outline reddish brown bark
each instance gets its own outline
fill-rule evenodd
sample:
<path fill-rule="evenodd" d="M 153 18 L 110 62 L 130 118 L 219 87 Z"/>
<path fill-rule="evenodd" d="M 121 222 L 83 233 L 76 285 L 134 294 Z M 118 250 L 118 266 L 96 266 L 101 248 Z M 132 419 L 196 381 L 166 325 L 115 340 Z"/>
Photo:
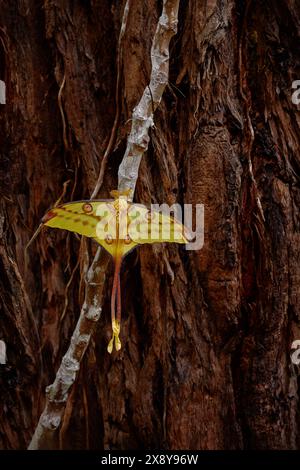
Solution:
<path fill-rule="evenodd" d="M 123 315 L 122 352 L 109 356 L 105 350 L 110 336 L 109 299 L 112 277 L 109 269 L 102 317 L 69 400 L 60 438 L 62 448 L 183 448 L 190 449 L 299 448 L 299 405 L 297 377 L 290 366 L 291 341 L 299 338 L 299 204 L 299 108 L 291 102 L 292 81 L 300 78 L 299 40 L 300 32 L 300 8 L 294 1 L 193 1 L 181 2 L 178 36 L 172 41 L 170 85 L 157 112 L 149 150 L 142 161 L 135 199 L 140 202 L 189 202 L 205 204 L 205 246 L 200 252 L 187 252 L 177 246 L 143 246 L 128 256 L 122 270 Z M 7 344 L 8 365 L 0 365 L 0 447 L 7 449 L 26 448 L 44 405 L 44 387 L 52 382 L 73 330 L 83 299 L 83 262 L 67 292 L 66 287 L 77 261 L 79 242 L 75 237 L 59 231 L 44 230 L 30 247 L 28 267 L 24 263 L 24 248 L 45 212 L 63 192 L 63 183 L 70 180 L 64 200 L 88 198 L 94 187 L 115 115 L 116 53 L 123 2 L 97 1 L 0 1 L 0 79 L 6 79 L 8 104 L 0 106 L 1 167 L 0 172 L 1 207 L 0 286 L 0 336 Z M 149 79 L 151 43 L 161 9 L 158 1 L 133 1 L 123 42 L 119 132 L 114 151 L 110 156 L 100 196 L 105 197 L 117 184 L 117 171 L 124 151 L 130 116 Z M 66 295 L 69 302 L 65 317 L 60 325 Z M 165 258 L 174 272 L 174 284 L 172 280 Z M 65 84 L 57 98 L 65 75 Z"/>

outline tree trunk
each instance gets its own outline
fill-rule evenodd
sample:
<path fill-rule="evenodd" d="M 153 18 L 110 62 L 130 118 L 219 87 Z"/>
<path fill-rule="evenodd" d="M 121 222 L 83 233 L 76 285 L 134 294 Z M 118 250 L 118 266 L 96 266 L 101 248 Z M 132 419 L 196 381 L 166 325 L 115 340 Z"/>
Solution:
<path fill-rule="evenodd" d="M 112 265 L 107 274 L 103 312 L 70 396 L 59 437 L 61 449 L 299 449 L 300 429 L 297 372 L 291 367 L 290 350 L 293 339 L 300 339 L 300 208 L 299 107 L 292 102 L 292 82 L 300 77 L 300 4 L 292 0 L 236 1 L 181 0 L 177 35 L 171 42 L 170 82 L 155 116 L 149 149 L 141 164 L 134 201 L 145 203 L 203 203 L 205 208 L 205 243 L 201 251 L 186 251 L 177 245 L 144 245 L 125 257 L 121 276 L 123 301 L 122 350 L 110 356 L 105 349 L 110 335 L 110 293 L 112 282 Z M 121 93 L 116 103 L 116 86 L 118 39 L 124 2 L 104 0 L 12 0 L 0 0 L 0 79 L 6 82 L 6 105 L 0 105 L 0 187 L 1 193 L 0 216 L 0 337 L 7 346 L 7 365 L 0 365 L 0 448 L 21 449 L 28 445 L 45 402 L 44 388 L 53 381 L 77 320 L 84 295 L 84 277 L 88 263 L 87 257 L 79 257 L 80 242 L 74 234 L 44 229 L 29 247 L 26 262 L 25 247 L 46 211 L 61 197 L 66 201 L 88 199 L 93 190 L 118 107 L 120 114 L 117 138 L 109 160 L 99 198 L 109 198 L 109 190 L 117 188 L 117 172 L 126 144 L 132 112 L 149 80 L 151 43 L 161 9 L 161 1 L 132 0 L 121 55 Z M 91 262 L 96 244 L 87 243 Z"/>

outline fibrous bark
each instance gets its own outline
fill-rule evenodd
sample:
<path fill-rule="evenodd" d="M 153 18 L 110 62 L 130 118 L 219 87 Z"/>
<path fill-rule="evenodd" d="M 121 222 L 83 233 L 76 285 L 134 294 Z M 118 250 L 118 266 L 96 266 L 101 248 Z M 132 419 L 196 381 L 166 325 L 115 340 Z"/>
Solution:
<path fill-rule="evenodd" d="M 58 434 L 65 411 L 70 389 L 75 380 L 79 370 L 81 361 L 88 346 L 95 328 L 95 323 L 99 320 L 101 312 L 102 293 L 105 281 L 105 271 L 107 267 L 107 255 L 100 261 L 100 249 L 98 249 L 93 262 L 87 274 L 85 300 L 67 352 L 63 358 L 54 382 L 47 389 L 47 401 L 29 446 L 29 450 L 58 448 Z M 171 37 L 177 32 L 177 23 L 179 0 L 164 0 L 162 13 L 154 36 L 151 56 L 152 66 L 150 83 L 133 113 L 131 133 L 128 138 L 128 145 L 119 170 L 120 175 L 118 191 L 130 190 L 130 199 L 132 199 L 138 175 L 138 171 L 141 159 L 148 146 L 149 138 L 148 134 L 150 125 L 153 125 L 153 114 L 160 101 L 168 81 L 169 69 L 169 44 Z M 121 45 L 121 40 L 125 33 L 129 9 L 129 1 L 125 5 L 119 40 L 119 48 Z M 102 172 L 102 166 L 100 166 L 100 173 L 92 196 L 97 194 L 103 181 Z M 64 141 L 65 139 L 65 119 L 62 111 Z M 59 99 L 65 82 L 65 75 L 58 95 Z M 109 151 L 106 150 L 103 159 L 105 163 Z M 113 131 L 118 120 L 115 116 Z"/>
<path fill-rule="evenodd" d="M 299 213 L 299 108 L 291 100 L 293 81 L 300 78 L 299 38 L 300 34 L 300 6 L 292 0 L 240 1 L 194 0 L 182 2 L 179 11 L 179 33 L 171 43 L 169 85 L 155 114 L 149 147 L 141 162 L 135 196 L 137 202 L 184 202 L 205 204 L 205 243 L 201 252 L 187 252 L 178 246 L 142 246 L 126 258 L 122 274 L 123 307 L 122 351 L 111 357 L 105 352 L 110 333 L 108 296 L 112 278 L 109 268 L 104 289 L 103 312 L 68 401 L 60 435 L 60 448 L 145 448 L 192 449 L 299 448 L 299 402 L 298 379 L 289 359 L 292 341 L 300 338 L 299 295 L 300 224 Z M 64 200 L 89 198 L 96 184 L 101 156 L 105 152 L 115 117 L 116 54 L 124 3 L 101 0 L 56 2 L 27 0 L 0 3 L 0 79 L 6 82 L 6 105 L 0 105 L 1 170 L 0 175 L 2 235 L 0 296 L 1 300 L 0 338 L 7 344 L 7 366 L 1 365 L 0 448 L 26 448 L 44 405 L 44 387 L 52 381 L 69 343 L 83 300 L 82 279 L 85 267 L 81 266 L 67 292 L 69 303 L 62 325 L 59 321 L 65 302 L 65 289 L 78 259 L 79 241 L 57 231 L 44 231 L 29 249 L 29 265 L 24 269 L 24 248 L 47 208 L 61 195 L 64 181 L 71 180 Z M 99 196 L 108 198 L 110 189 L 117 187 L 117 175 L 131 124 L 132 113 L 149 82 L 151 45 L 160 13 L 159 1 L 132 1 L 122 47 L 120 123 Z M 65 134 L 58 97 L 65 76 L 60 102 L 65 117 Z M 93 255 L 96 248 L 91 244 L 88 252 Z"/>

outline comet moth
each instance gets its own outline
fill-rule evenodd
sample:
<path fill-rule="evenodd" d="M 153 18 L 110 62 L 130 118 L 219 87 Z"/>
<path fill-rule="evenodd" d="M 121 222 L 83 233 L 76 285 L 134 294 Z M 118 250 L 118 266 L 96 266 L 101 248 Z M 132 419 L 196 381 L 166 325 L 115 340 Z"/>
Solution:
<path fill-rule="evenodd" d="M 42 220 L 43 224 L 49 227 L 64 229 L 92 238 L 106 250 L 112 257 L 114 261 L 114 272 L 111 302 L 112 337 L 107 347 L 108 353 L 112 352 L 114 345 L 117 351 L 121 349 L 120 333 L 121 309 L 120 271 L 123 258 L 133 249 L 140 244 L 166 242 L 180 243 L 184 244 L 189 242 L 191 238 L 185 226 L 171 216 L 158 211 L 150 210 L 144 205 L 128 202 L 128 192 L 111 191 L 112 200 L 86 200 L 67 203 L 54 207 L 46 213 Z"/>

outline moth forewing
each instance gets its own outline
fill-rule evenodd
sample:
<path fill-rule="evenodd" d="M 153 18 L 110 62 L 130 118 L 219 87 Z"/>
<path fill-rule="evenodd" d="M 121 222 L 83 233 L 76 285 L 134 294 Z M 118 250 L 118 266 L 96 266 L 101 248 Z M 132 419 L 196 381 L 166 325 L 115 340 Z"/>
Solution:
<path fill-rule="evenodd" d="M 129 206 L 128 215 L 128 233 L 130 237 L 134 242 L 138 244 L 143 243 L 149 238 L 148 233 L 148 220 L 145 215 L 149 210 L 142 205 L 138 204 L 133 204 Z"/>
<path fill-rule="evenodd" d="M 116 210 L 114 206 L 111 202 L 107 202 L 98 205 L 96 209 L 96 215 L 99 219 L 96 226 L 96 235 L 99 240 L 106 240 L 108 236 L 113 240 L 116 240 L 117 236 L 117 214 Z"/>
<path fill-rule="evenodd" d="M 161 214 L 158 212 L 152 209 L 148 216 L 150 221 L 150 233 L 151 243 L 156 243 L 161 241 L 162 236 L 160 228 L 161 228 L 161 222 L 160 218 Z"/>
<path fill-rule="evenodd" d="M 184 243 L 189 242 L 185 236 L 185 232 L 186 228 L 181 222 L 174 217 L 163 213 L 159 213 L 159 225 L 160 231 L 159 233 L 161 242 Z"/>
<path fill-rule="evenodd" d="M 181 220 L 182 218 L 182 210 L 180 204 L 174 204 L 170 206 L 164 203 L 162 204 L 152 204 L 152 209 L 151 214 L 158 214 L 159 220 L 159 236 L 157 236 L 157 227 L 154 223 L 152 231 L 153 235 L 153 238 L 158 238 L 158 242 L 174 242 L 178 240 L 182 241 L 182 234 L 181 225 L 179 221 L 175 226 L 175 220 L 174 216 Z"/>
<path fill-rule="evenodd" d="M 183 229 L 181 224 L 179 222 L 175 222 L 172 216 L 169 216 L 164 214 L 160 214 L 160 241 L 165 242 L 177 242 L 182 240 L 182 233 Z"/>
<path fill-rule="evenodd" d="M 89 217 L 84 214 L 79 214 L 79 206 L 76 211 L 68 205 L 64 206 L 56 207 L 52 209 L 43 217 L 42 221 L 45 225 L 49 227 L 62 229 L 77 233 L 89 237 L 94 237 L 96 232 L 96 221 Z"/>
<path fill-rule="evenodd" d="M 187 243 L 187 239 L 185 236 L 185 226 L 175 219 L 174 220 L 173 218 L 171 228 L 172 226 L 172 231 L 173 241 L 176 243 Z"/>

